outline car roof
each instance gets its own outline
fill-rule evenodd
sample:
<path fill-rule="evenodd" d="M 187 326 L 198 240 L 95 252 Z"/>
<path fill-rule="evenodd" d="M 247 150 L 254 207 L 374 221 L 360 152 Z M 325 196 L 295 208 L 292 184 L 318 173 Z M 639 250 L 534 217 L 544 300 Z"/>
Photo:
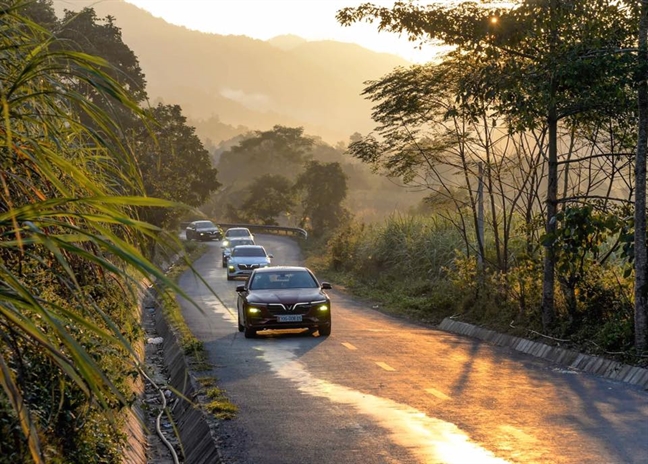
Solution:
<path fill-rule="evenodd" d="M 248 231 L 249 233 L 249 229 L 245 227 L 235 227 L 227 229 L 227 231 L 234 231 L 239 230 Z"/>
<path fill-rule="evenodd" d="M 261 245 L 239 245 L 235 248 L 247 249 L 258 248 L 256 249 L 260 248 L 264 249 L 265 248 Z"/>
<path fill-rule="evenodd" d="M 268 273 L 287 272 L 304 271 L 311 272 L 308 268 L 300 266 L 271 266 L 273 267 L 261 268 L 255 269 L 255 273 Z"/>
<path fill-rule="evenodd" d="M 214 223 L 212 221 L 208 220 L 198 220 L 191 222 L 194 224 L 208 223 L 212 225 L 214 225 Z"/>

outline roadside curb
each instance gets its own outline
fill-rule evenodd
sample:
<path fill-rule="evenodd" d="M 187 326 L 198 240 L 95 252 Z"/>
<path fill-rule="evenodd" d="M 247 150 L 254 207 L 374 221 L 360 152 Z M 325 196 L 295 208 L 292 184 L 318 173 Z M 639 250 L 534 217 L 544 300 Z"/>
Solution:
<path fill-rule="evenodd" d="M 500 333 L 463 322 L 457 321 L 446 317 L 437 328 L 441 330 L 486 341 L 498 346 L 502 346 L 578 370 L 614 380 L 642 387 L 648 390 L 648 369 L 632 366 L 615 361 L 593 356 L 562 348 L 550 346 L 539 342 Z"/>
<path fill-rule="evenodd" d="M 164 363 L 167 368 L 169 377 L 169 384 L 186 398 L 178 398 L 174 405 L 170 408 L 179 436 L 184 456 L 184 463 L 191 464 L 212 464 L 222 462 L 217 438 L 212 432 L 205 414 L 198 406 L 197 396 L 200 389 L 190 371 L 186 358 L 174 332 L 169 325 L 161 310 L 156 310 L 155 315 L 155 325 L 157 333 L 164 339 L 162 346 Z"/>

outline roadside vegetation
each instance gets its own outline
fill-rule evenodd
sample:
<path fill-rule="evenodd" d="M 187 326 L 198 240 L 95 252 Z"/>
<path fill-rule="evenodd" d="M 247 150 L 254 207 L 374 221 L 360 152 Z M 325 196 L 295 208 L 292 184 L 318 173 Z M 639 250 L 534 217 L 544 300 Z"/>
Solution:
<path fill-rule="evenodd" d="M 176 255 L 183 247 L 178 239 L 163 229 L 189 207 L 199 205 L 217 183 L 208 155 L 174 106 L 167 111 L 145 109 L 146 93 L 136 57 L 121 41 L 121 35 L 110 19 L 99 20 L 90 9 L 56 18 L 49 0 L 26 2 L 17 0 L 0 2 L 0 23 L 4 29 L 0 42 L 0 150 L 0 408 L 0 463 L 36 462 L 65 463 L 121 462 L 126 441 L 122 426 L 126 412 L 135 399 L 134 384 L 144 366 L 136 348 L 142 340 L 140 296 L 142 281 L 154 281 L 159 290 L 183 293 L 154 263 L 153 250 L 166 250 Z M 162 168 L 170 170 L 162 187 L 152 181 L 164 176 Z M 181 139 L 184 144 L 180 158 L 173 141 Z"/>
<path fill-rule="evenodd" d="M 343 277 L 350 287 L 386 301 L 389 306 L 436 321 L 446 316 L 644 364 L 648 361 L 648 328 L 646 299 L 645 164 L 647 116 L 645 68 L 648 6 L 641 2 L 518 2 L 512 9 L 493 2 L 427 5 L 399 4 L 390 9 L 367 4 L 338 11 L 338 22 L 347 26 L 363 21 L 380 23 L 380 29 L 404 34 L 414 41 L 442 42 L 454 48 L 437 63 L 400 68 L 365 86 L 364 94 L 374 105 L 375 132 L 349 145 L 349 154 L 388 176 L 429 192 L 419 210 L 425 217 L 402 213 L 374 226 L 351 222 L 322 242 L 322 267 Z"/>

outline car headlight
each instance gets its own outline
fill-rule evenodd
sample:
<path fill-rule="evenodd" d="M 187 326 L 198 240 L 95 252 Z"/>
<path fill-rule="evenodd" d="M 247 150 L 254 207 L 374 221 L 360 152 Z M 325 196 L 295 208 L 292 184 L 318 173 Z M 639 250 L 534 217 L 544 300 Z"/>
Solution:
<path fill-rule="evenodd" d="M 229 271 L 234 271 L 235 269 L 236 268 L 232 265 L 229 265 L 228 268 Z"/>
<path fill-rule="evenodd" d="M 327 304 L 322 304 L 318 306 L 318 311 L 325 312 L 329 310 L 329 305 Z"/>
<path fill-rule="evenodd" d="M 230 243 L 226 240 L 224 241 L 223 242 L 223 246 L 228 246 L 229 244 Z"/>
<path fill-rule="evenodd" d="M 261 313 L 261 311 L 259 308 L 253 307 L 249 307 L 248 309 L 248 313 L 252 315 L 257 315 Z"/>

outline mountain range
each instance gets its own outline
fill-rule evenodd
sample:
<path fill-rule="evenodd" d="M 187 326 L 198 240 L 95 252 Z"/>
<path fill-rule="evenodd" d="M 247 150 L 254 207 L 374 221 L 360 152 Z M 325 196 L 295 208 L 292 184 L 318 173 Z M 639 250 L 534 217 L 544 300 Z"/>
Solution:
<path fill-rule="evenodd" d="M 287 35 L 264 41 L 244 36 L 206 33 L 174 25 L 122 0 L 101 1 L 85 0 L 54 0 L 53 5 L 60 17 L 64 9 L 77 11 L 87 6 L 93 7 L 100 19 L 110 15 L 121 30 L 123 40 L 137 56 L 147 81 L 147 92 L 152 103 L 180 104 L 190 123 L 196 126 L 198 135 L 214 144 L 250 130 L 270 130 L 276 124 L 304 128 L 306 134 L 320 137 L 328 143 L 347 142 L 354 131 L 366 135 L 375 125 L 371 119 L 371 104 L 361 96 L 365 81 L 376 80 L 399 66 L 407 66 L 411 63 L 395 55 L 375 52 L 354 44 L 332 41 L 308 41 L 298 37 Z"/>

